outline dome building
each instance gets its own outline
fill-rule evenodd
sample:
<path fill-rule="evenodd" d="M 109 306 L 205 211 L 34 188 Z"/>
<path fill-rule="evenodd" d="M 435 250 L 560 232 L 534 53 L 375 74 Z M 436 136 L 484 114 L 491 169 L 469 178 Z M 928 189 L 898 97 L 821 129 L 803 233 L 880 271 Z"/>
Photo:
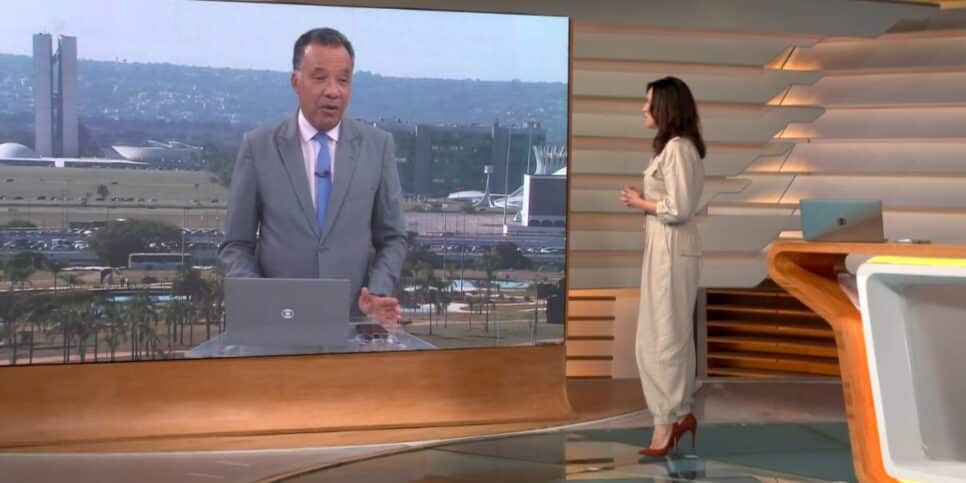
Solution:
<path fill-rule="evenodd" d="M 35 159 L 40 157 L 31 149 L 22 144 L 11 142 L 0 144 L 0 159 L 14 159 L 31 158 Z"/>

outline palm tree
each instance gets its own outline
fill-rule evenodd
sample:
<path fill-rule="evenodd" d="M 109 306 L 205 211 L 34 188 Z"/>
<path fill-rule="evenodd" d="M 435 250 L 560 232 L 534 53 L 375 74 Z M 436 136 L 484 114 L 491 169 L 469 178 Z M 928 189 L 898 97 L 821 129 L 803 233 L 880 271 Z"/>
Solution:
<path fill-rule="evenodd" d="M 446 283 L 447 290 L 452 296 L 453 286 L 458 277 L 458 272 L 456 266 L 450 265 L 445 271 L 443 279 Z"/>
<path fill-rule="evenodd" d="M 110 361 L 115 361 L 116 351 L 120 344 L 127 336 L 127 326 L 123 320 L 123 315 L 119 307 L 116 302 L 109 302 L 101 307 L 102 312 L 101 315 L 103 322 L 103 328 L 105 331 L 105 341 L 108 345 L 110 353 Z"/>
<path fill-rule="evenodd" d="M 39 252 L 33 251 L 23 251 L 16 254 L 8 260 L 4 268 L 4 275 L 10 282 L 12 287 L 19 282 L 22 288 L 29 283 L 29 278 L 34 272 L 47 265 L 47 258 Z"/>
<path fill-rule="evenodd" d="M 480 266 L 484 269 L 486 278 L 486 286 L 485 299 L 483 303 L 485 311 L 485 331 L 488 332 L 489 328 L 489 313 L 491 301 L 491 290 L 495 276 L 495 271 L 498 265 L 500 259 L 496 251 L 492 249 L 480 258 L 479 262 Z"/>
<path fill-rule="evenodd" d="M 29 277 L 33 274 L 34 270 L 28 266 L 15 266 L 8 262 L 4 269 L 4 277 L 9 283 L 9 290 L 14 290 L 18 283 L 22 290 L 26 284 L 29 284 Z"/>
<path fill-rule="evenodd" d="M 95 360 L 96 358 L 96 341 L 98 326 L 98 311 L 96 306 L 92 303 L 83 303 L 73 307 L 76 314 L 76 324 L 73 331 L 75 340 L 77 341 L 78 351 L 81 362 L 86 362 L 87 346 L 88 338 L 95 337 Z"/>
<path fill-rule="evenodd" d="M 178 344 L 185 344 L 184 336 L 185 334 L 185 329 L 189 322 L 189 308 L 190 302 L 186 299 L 180 299 L 177 301 L 178 319 Z M 191 329 L 188 325 L 189 335 Z"/>
<path fill-rule="evenodd" d="M 16 364 L 16 333 L 15 320 L 17 316 L 16 303 L 16 298 L 13 292 L 13 286 L 11 285 L 6 293 L 0 294 L 0 329 L 3 329 L 1 340 L 5 341 L 7 346 L 11 348 L 10 362 L 11 366 Z M 5 269 L 3 278 L 7 278 L 7 273 Z M 0 267 L 4 267 L 1 262 Z"/>
<path fill-rule="evenodd" d="M 198 296 L 202 295 L 205 288 L 205 282 L 199 270 L 189 267 L 182 267 L 176 274 L 172 284 L 172 291 L 177 294 L 182 295 L 186 295 L 193 299 Z"/>
<path fill-rule="evenodd" d="M 155 320 L 149 323 L 143 325 L 139 332 L 144 353 L 153 358 L 166 358 L 166 354 L 161 345 L 160 337 L 158 333 L 156 323 L 157 321 L 155 317 Z"/>
<path fill-rule="evenodd" d="M 208 292 L 210 300 L 210 304 L 211 310 L 210 315 L 218 323 L 217 328 L 219 333 L 224 332 L 224 317 L 225 313 L 224 294 L 224 279 L 222 273 L 216 273 L 214 277 L 208 281 Z M 210 330 L 207 337 L 210 339 Z"/>
<path fill-rule="evenodd" d="M 203 279 L 197 302 L 201 316 L 205 319 L 206 340 L 211 339 L 211 325 L 212 321 L 217 321 L 219 325 L 219 332 L 224 310 L 223 280 L 219 273 L 214 276 L 207 279 Z"/>
<path fill-rule="evenodd" d="M 56 333 L 61 334 L 63 348 L 62 352 L 63 356 L 63 362 L 66 363 L 70 361 L 71 346 L 80 322 L 81 317 L 80 313 L 76 307 L 71 305 L 60 305 L 49 312 L 49 318 L 53 321 L 53 326 L 48 329 L 48 336 L 51 337 Z"/>
<path fill-rule="evenodd" d="M 226 316 L 225 295 L 224 278 L 224 274 L 219 267 L 216 272 L 214 280 L 214 288 L 213 292 L 215 295 L 214 305 L 215 309 L 215 314 L 219 323 L 219 333 L 225 332 Z"/>
<path fill-rule="evenodd" d="M 167 303 L 162 311 L 161 316 L 166 325 L 166 330 L 168 341 L 167 345 L 169 350 L 171 349 L 175 338 L 177 334 L 177 329 L 182 320 L 181 299 L 177 299 Z"/>
<path fill-rule="evenodd" d="M 140 352 L 144 345 L 145 340 L 141 339 L 147 336 L 153 331 L 151 324 L 157 321 L 157 309 L 147 292 L 142 292 L 135 295 L 127 304 L 124 311 L 124 317 L 128 325 L 128 331 L 130 335 L 130 339 L 132 355 L 132 360 L 139 360 L 140 356 Z"/>
<path fill-rule="evenodd" d="M 43 299 L 39 300 L 32 294 L 16 294 L 9 291 L 0 301 L 0 320 L 4 325 L 6 330 L 4 336 L 11 350 L 10 359 L 11 364 L 15 364 L 19 354 L 21 340 L 26 339 L 28 356 L 28 364 L 33 362 L 35 334 L 39 324 L 42 331 L 46 331 L 46 319 L 54 305 Z M 24 323 L 30 330 L 27 334 L 20 331 Z"/>
<path fill-rule="evenodd" d="M 29 339 L 28 363 L 32 364 L 33 360 L 34 345 L 36 338 L 38 332 L 49 335 L 50 329 L 48 324 L 50 320 L 51 313 L 58 305 L 49 299 L 45 299 L 34 295 L 21 295 L 20 297 L 28 308 L 21 316 L 30 326 Z"/>
<path fill-rule="evenodd" d="M 207 295 L 209 293 L 206 281 L 199 270 L 189 267 L 182 267 L 177 273 L 172 285 L 172 293 L 187 297 L 188 301 L 185 305 L 184 309 L 185 321 L 188 325 L 189 335 L 189 344 L 193 344 L 193 327 L 198 315 L 201 314 L 207 318 L 209 311 L 204 308 L 209 303 Z M 210 337 L 210 328 L 206 328 L 206 330 Z M 183 344 L 183 329 L 181 342 Z"/>
<path fill-rule="evenodd" d="M 10 365 L 16 365 L 18 356 L 17 351 L 17 339 L 16 335 L 18 331 L 17 322 L 16 320 L 7 318 L 0 319 L 3 324 L 3 335 L 2 339 L 6 341 L 6 344 L 10 349 L 9 361 Z"/>
<path fill-rule="evenodd" d="M 199 308 L 195 305 L 189 302 L 184 302 L 184 320 L 188 328 L 189 341 L 188 342 L 189 346 L 194 346 L 193 332 L 193 328 L 197 320 L 199 313 Z"/>
<path fill-rule="evenodd" d="M 434 303 L 438 313 L 442 313 L 443 317 L 444 328 L 448 326 L 448 310 L 451 299 L 451 292 L 445 289 L 451 286 L 451 282 L 439 278 L 434 285 Z"/>
<path fill-rule="evenodd" d="M 194 320 L 199 310 L 188 300 L 179 298 L 167 303 L 161 313 L 161 319 L 165 322 L 168 335 L 168 339 L 167 349 L 171 350 L 176 340 L 179 345 L 184 345 L 184 336 L 185 326 L 188 325 L 189 337 L 189 344 L 193 344 L 193 335 L 190 323 Z"/>
<path fill-rule="evenodd" d="M 86 342 L 91 334 L 91 320 L 90 305 L 94 295 L 87 292 L 73 292 L 63 293 L 45 292 L 29 294 L 17 294 L 9 304 L 0 304 L 0 306 L 11 305 L 19 308 L 15 310 L 17 320 L 30 324 L 29 339 L 31 364 L 33 357 L 33 344 L 38 330 L 51 339 L 59 335 L 62 339 L 64 362 L 69 362 L 73 341 L 77 339 L 82 359 L 86 351 Z"/>
<path fill-rule="evenodd" d="M 435 282 L 435 278 L 432 265 L 424 261 L 418 261 L 414 267 L 414 280 L 418 294 L 418 299 L 420 303 L 431 302 L 430 296 L 432 287 Z M 429 315 L 430 331 L 432 331 L 433 311 L 431 306 Z"/>
<path fill-rule="evenodd" d="M 46 266 L 53 276 L 53 289 L 56 293 L 57 288 L 57 284 L 58 274 L 63 271 L 64 268 L 66 268 L 66 264 L 62 262 L 47 259 Z"/>
<path fill-rule="evenodd" d="M 104 313 L 103 305 L 93 305 L 92 310 L 93 317 L 89 322 L 91 327 L 93 340 L 93 357 L 95 362 L 98 362 L 100 333 L 106 329 L 107 325 Z"/>

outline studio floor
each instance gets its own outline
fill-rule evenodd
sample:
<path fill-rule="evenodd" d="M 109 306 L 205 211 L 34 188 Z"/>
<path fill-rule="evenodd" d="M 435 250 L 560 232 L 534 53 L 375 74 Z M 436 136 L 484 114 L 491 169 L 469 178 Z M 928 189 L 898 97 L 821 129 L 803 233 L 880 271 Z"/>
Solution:
<path fill-rule="evenodd" d="M 304 447 L 215 451 L 123 451 L 36 453 L 0 453 L 0 481 L 69 481 L 74 483 L 124 481 L 146 483 L 174 481 L 303 482 L 369 482 L 378 483 L 427 482 L 548 482 L 569 481 L 634 482 L 719 481 L 726 482 L 855 481 L 840 385 L 837 381 L 731 382 L 703 382 L 696 396 L 695 412 L 700 422 L 693 450 L 689 434 L 681 442 L 681 448 L 665 458 L 643 458 L 637 453 L 648 440 L 652 421 L 648 411 L 633 407 L 640 404 L 636 381 L 575 381 L 567 389 L 584 422 L 536 429 L 508 428 L 494 434 L 474 435 L 472 428 L 359 435 L 341 439 L 351 444 L 326 444 Z"/>

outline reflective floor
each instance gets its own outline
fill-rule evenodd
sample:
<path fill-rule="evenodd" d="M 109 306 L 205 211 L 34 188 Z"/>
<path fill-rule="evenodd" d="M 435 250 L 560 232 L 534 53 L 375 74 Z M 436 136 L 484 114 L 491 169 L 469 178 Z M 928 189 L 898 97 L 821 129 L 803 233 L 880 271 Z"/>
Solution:
<path fill-rule="evenodd" d="M 0 482 L 151 483 L 218 481 L 243 483 L 279 481 L 311 482 L 422 483 L 602 481 L 606 482 L 691 481 L 783 481 L 854 481 L 847 436 L 841 385 L 834 381 L 773 381 L 739 382 L 703 382 L 695 397 L 694 411 L 700 422 L 696 448 L 691 451 L 690 436 L 685 436 L 683 451 L 663 460 L 642 460 L 636 453 L 650 436 L 651 415 L 645 410 L 574 425 L 484 439 L 442 440 L 383 439 L 381 444 L 334 446 L 288 447 L 284 449 L 201 451 L 174 451 L 95 453 L 0 453 Z M 608 398 L 626 399 L 628 391 L 604 392 L 583 402 L 584 396 L 600 390 L 585 380 L 567 383 L 575 405 L 589 412 L 595 405 L 612 406 Z"/>
<path fill-rule="evenodd" d="M 845 423 L 776 424 L 717 424 L 699 426 L 695 449 L 690 448 L 690 434 L 682 439 L 682 450 L 668 457 L 657 459 L 640 457 L 637 452 L 650 433 L 647 428 L 595 429 L 574 430 L 502 438 L 465 443 L 449 444 L 370 459 L 300 474 L 280 481 L 300 483 L 362 481 L 374 483 L 554 482 L 569 481 L 600 482 L 666 482 L 689 481 L 754 482 L 817 481 L 855 481 Z"/>

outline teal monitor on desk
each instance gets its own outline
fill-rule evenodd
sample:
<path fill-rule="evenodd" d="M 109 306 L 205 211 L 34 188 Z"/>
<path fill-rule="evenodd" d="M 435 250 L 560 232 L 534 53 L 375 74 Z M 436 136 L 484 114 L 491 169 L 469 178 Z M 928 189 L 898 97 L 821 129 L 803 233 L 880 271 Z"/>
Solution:
<path fill-rule="evenodd" d="M 882 214 L 882 205 L 880 200 L 862 199 L 801 199 L 799 205 L 803 239 L 807 241 L 850 242 L 881 242 L 885 241 Z"/>

